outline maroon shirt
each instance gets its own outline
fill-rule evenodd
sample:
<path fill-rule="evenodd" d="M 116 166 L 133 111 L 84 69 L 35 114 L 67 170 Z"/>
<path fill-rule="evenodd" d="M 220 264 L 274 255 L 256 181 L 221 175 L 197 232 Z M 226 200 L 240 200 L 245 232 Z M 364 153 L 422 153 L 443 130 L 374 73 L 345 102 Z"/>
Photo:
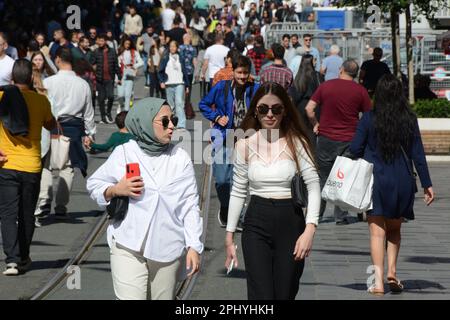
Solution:
<path fill-rule="evenodd" d="M 315 102 L 320 106 L 320 119 L 319 134 L 334 141 L 339 141 L 348 142 L 352 140 L 359 120 L 359 113 L 368 111 L 372 108 L 372 104 L 366 89 L 362 86 L 350 80 L 335 79 L 327 81 L 320 85 L 311 98 Z"/>
<path fill-rule="evenodd" d="M 107 48 L 106 47 L 103 51 L 103 80 L 105 81 L 112 80 L 111 75 L 109 68 L 108 51 L 110 50 Z"/>

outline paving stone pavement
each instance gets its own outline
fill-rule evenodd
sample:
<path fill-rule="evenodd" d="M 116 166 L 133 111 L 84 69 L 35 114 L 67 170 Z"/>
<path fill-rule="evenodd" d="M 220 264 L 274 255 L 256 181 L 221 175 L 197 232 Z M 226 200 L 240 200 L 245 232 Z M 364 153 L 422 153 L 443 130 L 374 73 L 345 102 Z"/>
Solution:
<path fill-rule="evenodd" d="M 370 275 L 367 270 L 371 263 L 369 245 L 369 233 L 367 223 L 357 221 L 356 217 L 351 225 L 336 226 L 332 219 L 332 211 L 329 205 L 325 214 L 327 220 L 319 225 L 315 238 L 311 255 L 307 260 L 296 300 L 347 300 L 370 299 L 400 300 L 409 299 L 450 299 L 450 168 L 450 163 L 429 163 L 430 171 L 437 198 L 430 207 L 426 207 L 421 196 L 416 197 L 415 208 L 416 219 L 402 225 L 402 241 L 398 263 L 398 276 L 406 287 L 404 293 L 397 295 L 389 293 L 389 287 L 385 287 L 387 294 L 381 298 L 371 296 L 367 292 L 367 281 Z M 191 298 L 196 299 L 246 299 L 245 273 L 241 251 L 238 250 L 239 268 L 226 277 L 224 263 L 225 255 L 223 246 L 225 231 L 217 225 L 217 198 L 213 193 L 213 201 L 216 205 L 210 212 L 205 257 L 205 264 Z M 241 247 L 240 234 L 236 235 L 236 243 Z"/>

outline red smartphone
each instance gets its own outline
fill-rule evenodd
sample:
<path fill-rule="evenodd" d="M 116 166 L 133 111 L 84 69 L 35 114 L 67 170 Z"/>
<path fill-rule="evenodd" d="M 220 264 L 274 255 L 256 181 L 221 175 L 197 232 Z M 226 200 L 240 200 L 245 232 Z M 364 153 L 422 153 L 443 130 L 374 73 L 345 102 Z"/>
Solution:
<path fill-rule="evenodd" d="M 130 164 L 126 164 L 126 178 L 128 179 L 132 177 L 140 176 L 140 170 L 139 163 L 128 163 Z"/>

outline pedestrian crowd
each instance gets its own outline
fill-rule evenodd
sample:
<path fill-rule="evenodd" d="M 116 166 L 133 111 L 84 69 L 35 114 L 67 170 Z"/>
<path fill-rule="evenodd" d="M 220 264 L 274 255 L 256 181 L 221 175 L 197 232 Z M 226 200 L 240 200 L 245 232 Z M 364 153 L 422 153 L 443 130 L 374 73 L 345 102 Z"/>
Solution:
<path fill-rule="evenodd" d="M 68 206 L 76 167 L 85 178 L 88 174 L 88 153 L 112 151 L 106 162 L 87 179 L 87 190 L 98 205 L 122 216 L 113 214 L 107 231 L 114 291 L 118 299 L 174 299 L 176 281 L 198 272 L 204 245 L 201 240 L 203 226 L 193 165 L 187 152 L 171 143 L 173 131 L 186 131 L 188 120 L 196 118 L 192 98 L 193 84 L 199 84 L 202 97 L 197 108 L 215 130 L 211 138 L 214 180 L 220 206 L 217 216 L 220 226 L 225 228 L 226 268 L 238 267 L 234 234 L 242 231 L 242 244 L 249 299 L 294 299 L 298 291 L 305 260 L 311 252 L 316 229 L 323 220 L 326 204 L 320 196 L 337 157 L 363 158 L 374 165 L 373 206 L 367 213 L 372 261 L 376 267 L 376 280 L 368 293 L 384 295 L 384 252 L 387 245 L 388 272 L 387 280 L 392 291 L 400 292 L 404 289 L 396 273 L 401 223 L 414 218 L 413 208 L 416 184 L 412 167 L 416 167 L 427 206 L 434 200 L 434 194 L 416 117 L 408 103 L 402 82 L 392 75 L 380 48 L 373 48 L 373 58 L 360 66 L 355 59 L 342 59 L 339 47 L 334 43 L 325 59 L 313 45 L 314 37 L 308 33 L 283 35 L 279 42 L 266 47 L 265 30 L 273 22 L 303 22 L 312 20 L 314 1 L 225 1 L 220 9 L 201 0 L 163 3 L 156 1 L 115 1 L 112 8 L 92 2 L 82 6 L 83 22 L 90 22 L 88 29 L 68 32 L 60 24 L 57 5 L 48 18 L 29 27 L 31 35 L 0 32 L 0 223 L 6 266 L 4 275 L 19 275 L 32 267 L 30 248 L 35 228 L 48 221 L 55 198 L 54 217 L 69 220 Z M 291 180 L 297 175 L 301 176 L 307 194 L 304 209 L 293 203 Z M 103 144 L 96 142 L 96 133 L 114 122 L 119 129 Z M 141 71 L 149 97 L 134 101 L 135 84 Z M 334 206 L 335 225 L 342 226 L 351 223 L 349 211 Z M 418 90 L 427 98 L 434 98 L 425 77 L 416 80 Z M 254 133 L 231 142 L 226 133 L 237 128 Z M 23 15 L 13 9 L 0 16 L 11 31 L 15 15 Z M 103 19 L 98 26 L 91 12 L 100 8 Z M 2 1 L 3 8 L 15 8 L 14 2 Z M 53 191 L 53 179 L 59 177 L 58 187 Z M 29 11 L 35 3 L 24 1 Z"/>

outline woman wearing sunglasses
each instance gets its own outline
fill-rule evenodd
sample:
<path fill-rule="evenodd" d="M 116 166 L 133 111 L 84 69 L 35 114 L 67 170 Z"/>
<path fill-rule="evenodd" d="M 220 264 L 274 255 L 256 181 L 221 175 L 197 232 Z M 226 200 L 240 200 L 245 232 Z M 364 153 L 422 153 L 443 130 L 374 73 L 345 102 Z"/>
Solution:
<path fill-rule="evenodd" d="M 91 197 L 101 206 L 107 206 L 114 197 L 124 196 L 129 198 L 128 210 L 123 221 L 112 220 L 107 231 L 108 243 L 111 249 L 111 267 L 114 289 L 117 298 L 121 300 L 174 299 L 176 282 L 180 275 L 190 276 L 199 270 L 199 256 L 203 250 L 203 245 L 200 239 L 202 232 L 202 219 L 199 213 L 199 201 L 194 170 L 190 157 L 183 149 L 171 144 L 172 135 L 178 121 L 165 99 L 146 98 L 137 102 L 127 115 L 125 122 L 126 128 L 136 139 L 116 148 L 108 159 L 87 181 L 87 188 Z M 131 163 L 134 167 L 139 166 L 140 175 L 126 179 L 126 165 Z"/>
<path fill-rule="evenodd" d="M 319 179 L 305 125 L 301 119 L 300 115 L 293 105 L 285 89 L 277 83 L 266 82 L 257 90 L 241 126 L 247 136 L 252 129 L 253 135 L 237 141 L 235 153 L 233 184 L 229 205 L 227 231 L 225 242 L 227 256 L 225 265 L 228 269 L 234 261 L 234 267 L 238 266 L 235 243 L 233 237 L 248 190 L 251 197 L 245 218 L 242 239 L 242 247 L 247 275 L 248 299 L 294 299 L 298 291 L 300 278 L 304 267 L 304 259 L 309 255 L 318 221 L 320 205 L 320 190 Z M 291 182 L 296 172 L 300 173 L 307 187 L 308 193 L 308 202 L 306 219 L 300 208 L 294 207 L 291 194 Z"/>

